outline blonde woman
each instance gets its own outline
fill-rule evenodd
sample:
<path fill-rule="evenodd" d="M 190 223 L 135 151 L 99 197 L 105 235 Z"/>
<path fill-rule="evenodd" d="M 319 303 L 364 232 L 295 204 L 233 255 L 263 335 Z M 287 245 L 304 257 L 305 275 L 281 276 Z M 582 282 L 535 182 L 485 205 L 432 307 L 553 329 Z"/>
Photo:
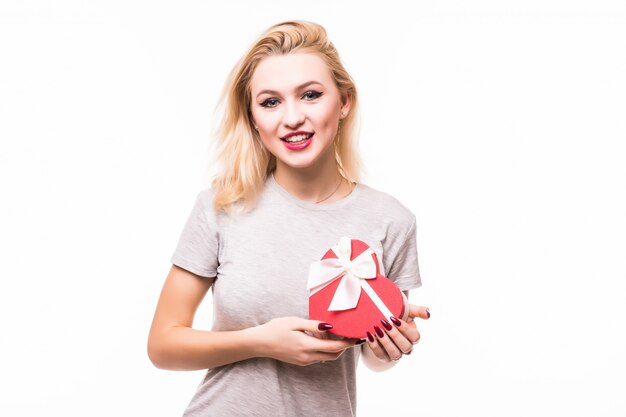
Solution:
<path fill-rule="evenodd" d="M 420 336 L 413 319 L 431 317 L 427 308 L 410 305 L 407 322 L 395 317 L 373 324 L 367 340 L 343 339 L 324 337 L 333 324 L 308 319 L 306 280 L 309 266 L 345 235 L 365 241 L 382 259 L 380 272 L 394 281 L 405 293 L 421 284 L 417 260 L 414 214 L 391 196 L 359 182 L 360 163 L 356 146 L 357 89 L 321 25 L 294 20 L 271 26 L 236 64 L 227 81 L 223 98 L 223 116 L 215 137 L 214 155 L 218 169 L 210 188 L 200 191 L 171 260 L 172 266 L 159 299 L 148 340 L 148 355 L 157 368 L 176 370 L 208 369 L 185 412 L 184 416 L 354 416 L 356 408 L 355 368 L 359 358 L 373 370 L 386 370 L 411 351 Z M 211 332 L 191 328 L 196 310 L 210 288 L 213 292 L 214 322 Z"/>

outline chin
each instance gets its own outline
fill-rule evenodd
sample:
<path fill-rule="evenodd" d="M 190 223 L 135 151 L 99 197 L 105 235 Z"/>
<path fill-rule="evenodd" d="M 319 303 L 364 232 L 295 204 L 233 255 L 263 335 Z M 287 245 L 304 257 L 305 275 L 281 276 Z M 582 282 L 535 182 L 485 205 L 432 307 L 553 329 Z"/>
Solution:
<path fill-rule="evenodd" d="M 314 161 L 309 161 L 297 162 L 281 160 L 282 163 L 290 168 L 297 169 L 305 169 L 310 167 L 314 165 Z"/>
<path fill-rule="evenodd" d="M 275 154 L 277 161 L 284 165 L 294 169 L 302 169 L 309 168 L 320 163 L 326 157 L 334 159 L 334 155 L 332 147 L 332 143 L 327 149 L 320 150 L 314 149 L 308 149 L 312 152 L 305 152 L 290 154 L 281 152 Z"/>

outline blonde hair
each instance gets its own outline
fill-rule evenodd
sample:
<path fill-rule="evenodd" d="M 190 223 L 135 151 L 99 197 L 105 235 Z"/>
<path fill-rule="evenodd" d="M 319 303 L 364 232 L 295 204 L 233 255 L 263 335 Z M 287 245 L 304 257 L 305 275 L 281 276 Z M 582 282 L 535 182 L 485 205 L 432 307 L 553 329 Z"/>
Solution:
<path fill-rule="evenodd" d="M 213 154 L 216 172 L 210 184 L 215 191 L 214 207 L 219 210 L 223 209 L 231 215 L 235 203 L 243 203 L 243 211 L 248 211 L 253 207 L 267 177 L 276 167 L 276 159 L 265 147 L 253 126 L 250 113 L 251 99 L 250 84 L 253 73 L 261 60 L 272 55 L 283 55 L 297 52 L 317 54 L 326 62 L 342 98 L 347 97 L 352 101 L 348 115 L 341 121 L 339 130 L 334 142 L 335 158 L 339 173 L 349 181 L 358 182 L 360 178 L 361 162 L 357 147 L 358 125 L 358 112 L 357 91 L 353 80 L 344 67 L 334 46 L 328 39 L 325 29 L 319 24 L 303 21 L 288 21 L 271 26 L 265 31 L 233 68 L 228 76 L 221 100 L 221 119 L 213 137 Z"/>

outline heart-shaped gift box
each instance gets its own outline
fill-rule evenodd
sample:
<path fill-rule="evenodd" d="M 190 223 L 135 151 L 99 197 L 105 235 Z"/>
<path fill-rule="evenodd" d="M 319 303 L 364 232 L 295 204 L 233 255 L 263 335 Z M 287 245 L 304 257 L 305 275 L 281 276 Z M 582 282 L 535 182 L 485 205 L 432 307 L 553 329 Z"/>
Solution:
<path fill-rule="evenodd" d="M 328 322 L 334 326 L 329 332 L 339 336 L 350 338 L 365 338 L 368 331 L 372 333 L 375 325 L 381 327 L 381 319 L 389 320 L 390 316 L 406 319 L 406 298 L 399 288 L 388 278 L 380 274 L 377 256 L 366 243 L 360 240 L 342 237 L 337 245 L 328 250 L 321 260 L 311 264 L 308 277 L 309 301 L 309 319 Z"/>

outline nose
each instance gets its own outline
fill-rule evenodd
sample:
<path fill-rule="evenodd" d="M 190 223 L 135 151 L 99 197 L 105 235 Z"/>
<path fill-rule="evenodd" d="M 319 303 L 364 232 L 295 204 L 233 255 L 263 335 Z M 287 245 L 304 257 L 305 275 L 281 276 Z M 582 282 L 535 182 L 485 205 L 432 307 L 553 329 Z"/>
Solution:
<path fill-rule="evenodd" d="M 288 101 L 284 107 L 283 122 L 285 126 L 291 128 L 295 128 L 302 125 L 305 119 L 305 115 L 302 108 L 301 110 L 298 102 Z"/>

